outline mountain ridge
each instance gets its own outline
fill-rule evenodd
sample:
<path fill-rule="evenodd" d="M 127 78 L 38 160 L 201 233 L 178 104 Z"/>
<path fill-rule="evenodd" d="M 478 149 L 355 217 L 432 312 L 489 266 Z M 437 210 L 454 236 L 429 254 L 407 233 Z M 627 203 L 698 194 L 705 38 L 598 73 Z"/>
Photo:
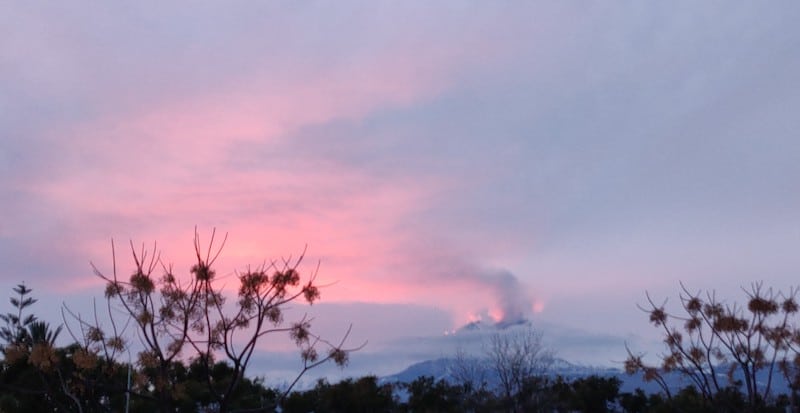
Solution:
<path fill-rule="evenodd" d="M 553 378 L 560 377 L 568 381 L 593 376 L 608 378 L 614 377 L 620 380 L 620 393 L 632 392 L 638 388 L 649 394 L 658 393 L 662 391 L 661 387 L 653 381 L 648 382 L 644 380 L 642 373 L 628 374 L 621 369 L 614 367 L 606 367 L 577 364 L 561 358 L 554 358 L 553 363 L 545 374 L 548 377 Z M 444 380 L 450 383 L 458 382 L 452 375 L 453 367 L 458 363 L 464 362 L 454 357 L 443 357 L 414 363 L 398 373 L 381 377 L 381 381 L 385 383 L 409 383 L 422 376 L 429 376 L 437 380 Z M 673 391 L 681 389 L 691 384 L 690 380 L 677 372 L 670 372 L 664 374 L 668 387 Z M 772 394 L 788 394 L 790 390 L 788 383 L 781 375 L 773 376 L 772 389 Z M 490 387 L 498 383 L 490 377 L 486 380 Z M 766 381 L 766 374 L 761 374 L 758 379 L 762 383 Z M 488 363 L 488 359 L 477 359 L 481 362 Z M 742 380 L 737 375 L 734 380 Z M 488 370 L 484 370 L 489 376 Z"/>

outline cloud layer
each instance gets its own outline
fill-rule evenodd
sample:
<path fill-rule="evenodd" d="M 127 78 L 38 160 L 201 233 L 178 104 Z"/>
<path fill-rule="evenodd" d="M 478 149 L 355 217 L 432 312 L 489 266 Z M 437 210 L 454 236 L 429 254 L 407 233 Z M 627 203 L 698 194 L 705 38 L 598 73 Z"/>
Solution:
<path fill-rule="evenodd" d="M 728 293 L 756 278 L 782 289 L 794 282 L 800 263 L 795 247 L 800 241 L 800 147 L 795 135 L 800 128 L 800 53 L 796 47 L 798 4 L 787 2 L 768 5 L 675 3 L 670 5 L 466 4 L 460 2 L 384 4 L 269 4 L 200 2 L 190 9 L 169 4 L 140 2 L 134 5 L 3 4 L 0 8 L 0 205 L 0 260 L 4 265 L 0 288 L 24 281 L 46 296 L 77 297 L 100 291 L 87 263 L 109 264 L 109 239 L 159 242 L 167 259 L 187 269 L 194 226 L 230 232 L 230 241 L 219 267 L 224 272 L 309 248 L 309 262 L 322 262 L 323 300 L 340 303 L 361 302 L 434 308 L 449 315 L 449 323 L 429 322 L 430 329 L 453 327 L 483 313 L 502 320 L 532 316 L 581 329 L 625 335 L 648 327 L 634 306 L 647 289 L 660 296 L 672 295 L 679 280 Z"/>

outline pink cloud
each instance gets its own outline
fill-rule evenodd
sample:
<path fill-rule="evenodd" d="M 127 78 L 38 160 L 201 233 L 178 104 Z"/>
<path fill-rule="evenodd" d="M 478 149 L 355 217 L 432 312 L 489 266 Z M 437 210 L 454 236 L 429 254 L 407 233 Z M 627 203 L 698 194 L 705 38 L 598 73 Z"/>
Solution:
<path fill-rule="evenodd" d="M 68 216 L 56 231 L 73 231 L 75 241 L 65 248 L 103 267 L 110 264 L 109 237 L 117 240 L 119 254 L 127 258 L 127 240 L 148 245 L 157 240 L 166 260 L 187 269 L 191 260 L 191 230 L 196 225 L 206 233 L 213 226 L 232 235 L 220 265 L 226 271 L 299 252 L 309 244 L 309 262 L 322 261 L 320 281 L 333 284 L 323 291 L 325 299 L 336 301 L 360 301 L 434 304 L 465 314 L 485 307 L 500 308 L 495 293 L 481 288 L 482 283 L 430 274 L 422 263 L 439 256 L 435 251 L 421 251 L 414 245 L 429 234 L 420 224 L 408 225 L 408 217 L 421 210 L 443 183 L 431 178 L 386 181 L 356 167 L 286 152 L 286 141 L 299 130 L 336 121 L 361 122 L 378 112 L 410 106 L 433 99 L 460 77 L 479 72 L 480 67 L 503 52 L 498 52 L 480 30 L 487 22 L 467 20 L 469 34 L 431 22 L 415 37 L 398 30 L 387 35 L 387 47 L 378 42 L 345 58 L 315 58 L 315 64 L 296 65 L 290 51 L 282 60 L 253 55 L 251 64 L 205 84 L 175 78 L 176 86 L 159 77 L 143 83 L 140 90 L 119 74 L 96 73 L 86 68 L 75 68 L 76 77 L 96 75 L 98 84 L 81 97 L 102 106 L 104 102 L 117 102 L 71 124 L 53 124 L 43 133 L 61 152 L 55 175 L 26 188 L 45 203 Z M 283 159 L 280 164 L 237 169 L 236 148 L 253 144 Z M 88 268 L 74 271 L 71 289 L 93 288 L 100 283 L 90 276 Z M 155 61 L 144 60 L 132 69 L 134 81 L 150 75 Z M 74 50 L 67 60 L 78 61 L 97 52 L 91 48 Z M 57 80 L 58 72 L 46 75 Z"/>

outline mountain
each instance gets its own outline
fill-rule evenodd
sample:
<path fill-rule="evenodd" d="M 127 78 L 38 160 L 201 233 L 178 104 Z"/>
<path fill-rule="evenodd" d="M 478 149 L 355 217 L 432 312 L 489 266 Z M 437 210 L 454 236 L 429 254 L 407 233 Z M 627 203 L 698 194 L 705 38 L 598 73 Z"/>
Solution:
<path fill-rule="evenodd" d="M 452 357 L 433 358 L 413 364 L 398 372 L 381 378 L 382 382 L 410 382 L 421 376 L 430 376 L 437 380 L 445 380 L 453 383 L 457 381 L 451 373 L 456 372 L 457 376 L 464 377 L 464 373 L 469 372 L 468 377 L 479 377 L 487 382 L 490 387 L 494 387 L 498 382 L 497 378 L 492 376 L 488 359 L 468 355 L 465 360 Z M 620 392 L 632 392 L 638 388 L 648 393 L 656 393 L 662 390 L 655 381 L 645 382 L 641 373 L 628 376 L 622 369 L 613 367 L 602 367 L 571 362 L 564 358 L 555 358 L 547 374 L 551 377 L 561 377 L 568 381 L 590 376 L 615 377 L 621 381 Z M 481 320 L 471 322 L 449 333 L 447 337 L 457 340 L 459 348 L 467 354 L 485 354 L 485 345 L 487 338 L 493 335 L 510 333 L 516 330 L 524 330 L 534 326 L 530 320 L 523 318 L 496 322 Z M 668 387 L 674 392 L 691 384 L 690 379 L 677 372 L 663 374 Z M 788 384 L 781 374 L 776 372 L 771 381 L 772 394 L 786 394 L 790 392 Z M 718 381 L 723 386 L 729 383 L 726 373 L 731 365 L 721 365 L 716 368 Z M 603 346 L 604 340 L 591 341 L 592 337 L 578 336 L 585 342 L 593 343 L 594 347 L 581 347 L 582 352 L 599 350 Z M 769 381 L 769 371 L 760 371 L 757 377 L 760 389 Z M 744 383 L 744 377 L 739 369 L 734 369 L 733 382 Z M 543 326 L 536 326 L 541 331 Z"/>
<path fill-rule="evenodd" d="M 451 372 L 456 364 L 465 362 L 454 358 L 437 358 L 439 359 L 428 360 L 416 363 L 397 373 L 381 378 L 385 382 L 410 382 L 421 376 L 429 376 L 433 377 L 437 380 L 442 379 L 449 381 L 454 381 Z M 549 370 L 548 375 L 554 377 L 560 376 L 568 380 L 595 375 L 606 377 L 615 376 L 621 378 L 627 375 L 619 369 L 614 368 L 589 366 L 575 364 L 559 358 L 555 358 Z M 486 363 L 486 360 L 474 360 L 466 362 L 481 362 Z"/>
<path fill-rule="evenodd" d="M 452 358 L 438 358 L 440 359 L 428 360 L 413 364 L 400 372 L 392 375 L 383 377 L 381 381 L 393 383 L 396 382 L 409 383 L 421 376 L 428 376 L 433 377 L 437 381 L 441 379 L 451 382 L 454 381 L 450 374 L 451 367 L 456 360 Z"/>
<path fill-rule="evenodd" d="M 590 376 L 615 377 L 621 381 L 620 392 L 633 392 L 637 387 L 648 393 L 658 393 L 662 389 L 654 382 L 647 382 L 643 380 L 642 374 L 629 375 L 620 369 L 611 367 L 600 367 L 575 364 L 563 359 L 555 358 L 547 374 L 551 377 L 561 377 L 568 381 Z M 437 380 L 445 380 L 451 383 L 455 381 L 451 373 L 456 363 L 464 363 L 454 358 L 440 358 L 416 363 L 397 373 L 383 377 L 381 381 L 387 383 L 408 383 L 421 376 L 430 376 Z M 677 372 L 664 374 L 668 385 L 673 390 L 678 390 L 690 384 L 689 380 Z M 787 382 L 780 376 L 774 378 L 772 384 L 773 394 L 785 394 L 790 391 Z M 768 375 L 764 371 L 758 379 L 762 386 L 766 383 Z M 486 377 L 490 387 L 498 381 L 490 377 Z M 727 383 L 727 379 L 724 374 L 720 374 L 720 381 Z M 735 380 L 742 380 L 741 374 L 733 376 Z M 719 371 L 727 371 L 722 366 Z M 486 363 L 486 359 L 478 362 Z"/>

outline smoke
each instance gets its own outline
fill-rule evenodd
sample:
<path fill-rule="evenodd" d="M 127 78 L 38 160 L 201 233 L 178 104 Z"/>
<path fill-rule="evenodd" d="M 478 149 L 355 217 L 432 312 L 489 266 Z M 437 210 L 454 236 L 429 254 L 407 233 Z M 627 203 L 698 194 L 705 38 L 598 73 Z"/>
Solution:
<path fill-rule="evenodd" d="M 479 264 L 466 254 L 440 247 L 427 249 L 418 247 L 410 256 L 414 257 L 414 283 L 423 287 L 423 293 L 440 305 L 444 305 L 454 312 L 456 323 L 467 323 L 482 320 L 490 321 L 502 325 L 511 325 L 528 319 L 540 305 L 535 302 L 531 289 L 512 272 L 501 268 L 494 268 Z"/>
<path fill-rule="evenodd" d="M 530 290 L 518 277 L 508 270 L 498 270 L 478 269 L 474 267 L 462 266 L 459 271 L 448 274 L 447 278 L 448 282 L 456 282 L 468 291 L 467 295 L 478 301 L 473 301 L 468 303 L 472 321 L 491 319 L 495 323 L 499 325 L 512 325 L 526 320 L 533 314 L 535 301 Z"/>
<path fill-rule="evenodd" d="M 500 270 L 496 271 L 486 271 L 479 273 L 475 276 L 475 280 L 480 285 L 486 286 L 493 295 L 495 308 L 500 311 L 499 318 L 495 320 L 499 324 L 510 324 L 525 320 L 531 313 L 533 306 L 533 299 L 527 288 L 523 285 L 515 275 L 506 270 Z"/>

